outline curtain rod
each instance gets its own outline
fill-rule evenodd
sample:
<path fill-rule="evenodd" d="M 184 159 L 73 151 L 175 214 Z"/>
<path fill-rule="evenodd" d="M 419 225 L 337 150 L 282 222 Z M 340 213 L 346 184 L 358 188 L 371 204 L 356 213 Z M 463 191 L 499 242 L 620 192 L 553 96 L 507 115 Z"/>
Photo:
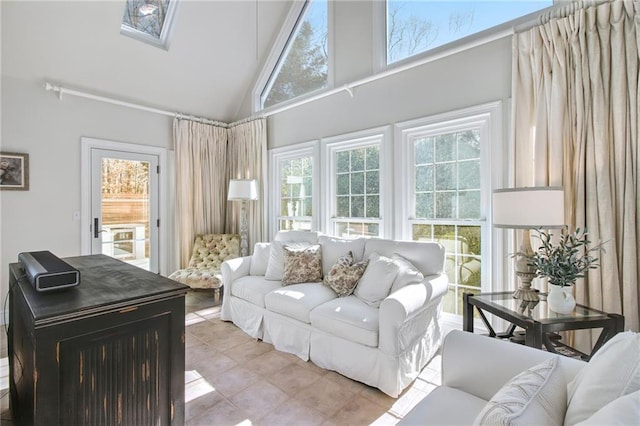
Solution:
<path fill-rule="evenodd" d="M 514 32 L 518 33 L 526 31 L 534 27 L 548 23 L 551 19 L 559 19 L 564 18 L 576 12 L 576 11 L 590 7 L 612 2 L 615 0 L 576 0 L 569 3 L 560 3 L 555 7 L 550 10 L 543 13 L 536 19 L 514 26 Z"/>
<path fill-rule="evenodd" d="M 173 117 L 179 119 L 183 119 L 226 128 L 234 127 L 234 126 L 262 118 L 263 117 L 251 117 L 231 123 L 226 123 L 202 117 L 198 117 L 156 108 L 146 106 L 113 98 L 90 93 L 52 84 L 46 81 L 44 87 L 46 91 L 58 92 L 58 97 L 61 101 L 64 94 L 90 99 L 121 106 L 167 116 Z"/>

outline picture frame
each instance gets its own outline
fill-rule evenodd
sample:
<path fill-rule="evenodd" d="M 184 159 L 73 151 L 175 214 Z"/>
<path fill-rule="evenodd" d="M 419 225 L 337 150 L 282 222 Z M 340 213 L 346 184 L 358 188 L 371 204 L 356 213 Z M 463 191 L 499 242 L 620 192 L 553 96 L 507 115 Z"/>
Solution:
<path fill-rule="evenodd" d="M 18 153 L 0 152 L 0 190 L 29 190 L 29 155 L 24 153 Z"/>

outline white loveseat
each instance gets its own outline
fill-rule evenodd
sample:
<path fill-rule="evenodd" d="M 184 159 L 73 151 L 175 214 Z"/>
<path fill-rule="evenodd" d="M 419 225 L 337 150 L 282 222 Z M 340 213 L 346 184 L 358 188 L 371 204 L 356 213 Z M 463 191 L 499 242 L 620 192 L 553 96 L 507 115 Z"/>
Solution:
<path fill-rule="evenodd" d="M 224 290 L 221 318 L 232 322 L 251 336 L 273 344 L 276 349 L 294 354 L 323 368 L 336 371 L 350 378 L 378 388 L 392 397 L 397 397 L 415 378 L 440 347 L 442 336 L 439 321 L 443 295 L 447 292 L 448 281 L 444 269 L 444 248 L 436 243 L 369 239 L 343 240 L 308 232 L 279 232 L 272 243 L 257 243 L 253 255 L 224 262 L 221 268 Z M 266 278 L 273 263 L 273 246 L 290 244 L 302 241 L 309 244 L 319 244 L 322 248 L 322 269 L 325 276 L 340 257 L 350 251 L 356 260 L 369 259 L 372 254 L 388 257 L 400 255 L 412 264 L 424 278 L 398 288 L 399 274 L 389 295 L 377 307 L 368 305 L 354 295 L 340 297 L 328 286 L 321 282 L 284 285 L 281 281 Z"/>
<path fill-rule="evenodd" d="M 442 385 L 431 392 L 398 423 L 403 426 L 507 424 L 604 426 L 609 425 L 636 425 L 640 423 L 640 335 L 632 332 L 620 333 L 605 344 L 591 359 L 589 363 L 521 345 L 457 330 L 446 335 L 442 347 Z M 541 369 L 541 363 L 555 363 L 554 368 Z"/>

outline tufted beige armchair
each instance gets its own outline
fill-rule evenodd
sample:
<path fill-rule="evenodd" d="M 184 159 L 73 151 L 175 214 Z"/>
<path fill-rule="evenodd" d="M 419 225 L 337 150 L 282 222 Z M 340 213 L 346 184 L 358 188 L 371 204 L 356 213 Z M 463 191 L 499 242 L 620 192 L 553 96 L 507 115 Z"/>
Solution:
<path fill-rule="evenodd" d="M 215 298 L 219 300 L 222 283 L 220 271 L 220 266 L 225 260 L 235 258 L 240 256 L 240 236 L 237 234 L 198 234 L 195 239 L 192 255 L 187 268 L 178 270 L 172 273 L 169 278 L 190 286 L 192 288 L 208 289 L 210 288 L 215 289 Z"/>

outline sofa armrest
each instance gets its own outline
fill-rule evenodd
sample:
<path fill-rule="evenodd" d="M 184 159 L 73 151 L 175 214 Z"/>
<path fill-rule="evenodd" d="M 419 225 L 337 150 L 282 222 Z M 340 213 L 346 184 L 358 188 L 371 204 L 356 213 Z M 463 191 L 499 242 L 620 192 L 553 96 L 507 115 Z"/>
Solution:
<path fill-rule="evenodd" d="M 221 273 L 223 289 L 223 296 L 221 312 L 221 320 L 231 320 L 231 314 L 229 305 L 232 283 L 237 279 L 244 276 L 249 275 L 252 256 L 245 256 L 224 261 L 221 265 Z"/>
<path fill-rule="evenodd" d="M 523 345 L 458 330 L 453 330 L 445 338 L 442 349 L 442 385 L 458 389 L 488 401 L 502 386 L 519 373 L 552 357 L 559 357 L 561 369 L 568 383 L 586 363 L 573 359 Z"/>
<path fill-rule="evenodd" d="M 393 355 L 400 354 L 418 338 L 424 335 L 430 323 L 428 316 L 437 316 L 436 308 L 442 298 L 447 291 L 448 279 L 445 274 L 427 276 L 421 283 L 408 285 L 392 293 L 381 302 L 379 313 L 379 348 L 385 353 Z"/>

